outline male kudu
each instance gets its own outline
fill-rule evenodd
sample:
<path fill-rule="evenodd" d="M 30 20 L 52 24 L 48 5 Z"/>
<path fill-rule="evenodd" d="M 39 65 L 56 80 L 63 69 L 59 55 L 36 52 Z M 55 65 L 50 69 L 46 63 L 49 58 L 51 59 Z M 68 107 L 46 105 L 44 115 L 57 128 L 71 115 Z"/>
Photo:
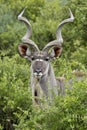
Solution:
<path fill-rule="evenodd" d="M 19 20 L 25 23 L 26 27 L 27 27 L 27 31 L 23 38 L 22 39 L 22 43 L 18 45 L 18 49 L 19 53 L 22 57 L 27 58 L 30 62 L 31 60 L 31 68 L 30 66 L 31 74 L 31 84 L 33 100 L 35 102 L 38 104 L 40 103 L 40 100 L 39 100 L 42 96 L 43 95 L 48 101 L 48 98 L 52 99 L 54 94 L 58 95 L 58 87 L 62 89 L 62 94 L 64 91 L 64 85 L 62 81 L 59 78 L 57 81 L 54 72 L 54 71 L 50 62 L 51 61 L 56 57 L 59 57 L 62 51 L 62 47 L 63 39 L 61 34 L 61 30 L 64 24 L 71 22 L 73 22 L 74 18 L 74 17 L 70 9 L 69 10 L 70 14 L 70 18 L 63 20 L 59 25 L 57 29 L 56 36 L 56 40 L 50 42 L 40 51 L 38 47 L 33 41 L 29 39 L 31 35 L 31 31 L 32 32 L 30 23 L 26 18 L 22 16 L 24 12 L 24 10 L 19 14 L 18 19 Z"/>

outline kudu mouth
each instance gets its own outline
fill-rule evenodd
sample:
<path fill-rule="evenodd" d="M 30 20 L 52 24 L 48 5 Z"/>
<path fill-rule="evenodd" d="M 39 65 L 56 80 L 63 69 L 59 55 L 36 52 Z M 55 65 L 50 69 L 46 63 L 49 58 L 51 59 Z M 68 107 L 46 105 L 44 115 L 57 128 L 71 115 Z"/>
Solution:
<path fill-rule="evenodd" d="M 42 79 L 40 78 L 44 75 L 40 72 L 41 73 L 34 72 L 34 77 L 39 80 L 40 79 Z"/>

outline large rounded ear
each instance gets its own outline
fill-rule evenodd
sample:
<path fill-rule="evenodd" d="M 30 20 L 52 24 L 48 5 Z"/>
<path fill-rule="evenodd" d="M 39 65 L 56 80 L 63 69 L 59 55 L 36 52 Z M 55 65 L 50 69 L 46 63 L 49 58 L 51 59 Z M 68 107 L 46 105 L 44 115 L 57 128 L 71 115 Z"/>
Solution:
<path fill-rule="evenodd" d="M 26 44 L 19 44 L 18 46 L 18 50 L 20 55 L 25 58 L 28 58 L 31 54 L 31 52 L 28 45 Z"/>
<path fill-rule="evenodd" d="M 50 55 L 51 59 L 52 59 L 56 58 L 60 56 L 62 52 L 62 47 L 54 46 L 56 47 L 53 47 L 50 53 Z"/>

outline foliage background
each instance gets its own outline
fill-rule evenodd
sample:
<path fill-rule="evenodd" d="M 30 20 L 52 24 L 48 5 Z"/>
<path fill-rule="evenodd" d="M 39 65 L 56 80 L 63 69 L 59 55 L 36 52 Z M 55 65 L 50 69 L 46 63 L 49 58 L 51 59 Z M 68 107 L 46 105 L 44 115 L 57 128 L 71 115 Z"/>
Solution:
<path fill-rule="evenodd" d="M 63 37 L 64 38 L 63 51 L 62 55 L 60 59 L 56 59 L 52 64 L 53 64 L 56 76 L 60 76 L 65 75 L 67 80 L 72 76 L 71 72 L 75 69 L 81 70 L 87 74 L 87 15 L 87 4 L 86 0 L 82 1 L 82 0 L 27 0 L 16 0 L 18 1 L 10 0 L 0 0 L 0 130 L 59 130 L 87 130 L 87 78 L 78 82 L 76 81 L 73 85 L 73 91 L 67 91 L 67 95 L 64 97 L 59 96 L 54 98 L 55 100 L 52 106 L 43 109 L 37 108 L 37 109 L 32 106 L 31 98 L 32 98 L 31 94 L 30 81 L 29 76 L 30 78 L 30 63 L 24 59 L 21 58 L 18 54 L 17 47 L 26 31 L 24 24 L 20 23 L 17 18 L 18 15 L 24 7 L 28 7 L 27 8 L 24 14 L 30 21 L 32 26 L 33 33 L 31 39 L 35 41 L 40 48 L 41 49 L 50 41 L 54 40 L 56 38 L 55 35 L 56 29 L 59 23 L 65 18 L 69 17 L 69 13 L 68 8 L 72 8 L 71 9 L 75 17 L 74 22 L 69 24 L 65 25 L 62 31 Z"/>

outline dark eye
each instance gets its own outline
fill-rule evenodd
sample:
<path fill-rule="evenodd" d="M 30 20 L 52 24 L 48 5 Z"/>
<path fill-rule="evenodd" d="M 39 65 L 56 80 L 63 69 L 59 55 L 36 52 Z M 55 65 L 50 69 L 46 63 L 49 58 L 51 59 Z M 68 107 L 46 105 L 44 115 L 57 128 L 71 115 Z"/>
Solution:
<path fill-rule="evenodd" d="M 31 60 L 35 60 L 34 55 L 33 57 L 32 55 Z"/>
<path fill-rule="evenodd" d="M 48 57 L 47 56 L 45 60 L 48 61 L 49 61 L 50 58 Z"/>

